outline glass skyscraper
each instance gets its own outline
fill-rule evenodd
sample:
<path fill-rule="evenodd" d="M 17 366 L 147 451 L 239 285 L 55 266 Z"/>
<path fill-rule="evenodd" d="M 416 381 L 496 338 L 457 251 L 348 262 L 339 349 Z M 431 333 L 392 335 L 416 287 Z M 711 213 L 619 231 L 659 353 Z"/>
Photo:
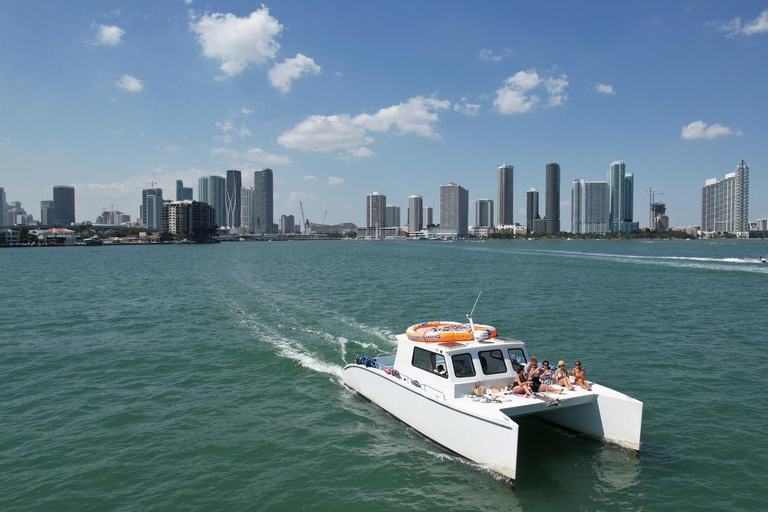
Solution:
<path fill-rule="evenodd" d="M 264 168 L 254 171 L 254 185 L 255 197 L 254 204 L 255 214 L 253 231 L 256 233 L 273 233 L 273 228 L 274 209 L 273 204 L 274 199 L 273 186 L 273 171 L 268 168 Z"/>
<path fill-rule="evenodd" d="M 748 219 L 749 201 L 749 167 L 743 159 L 734 173 L 727 174 L 723 180 L 709 179 L 702 188 L 701 213 L 701 230 L 707 232 L 734 233 L 748 231 L 749 227 Z"/>
<path fill-rule="evenodd" d="M 533 188 L 526 192 L 527 201 L 526 202 L 526 224 L 527 232 L 530 234 L 534 232 L 534 220 L 538 219 L 540 218 L 539 211 L 539 192 Z"/>
<path fill-rule="evenodd" d="M 371 228 L 381 228 L 386 227 L 386 196 L 374 191 L 372 194 L 366 194 L 366 227 Z"/>
<path fill-rule="evenodd" d="M 590 233 L 603 234 L 611 231 L 609 227 L 610 191 L 608 182 L 581 180 L 576 179 L 573 183 L 572 198 L 572 234 L 586 234 Z"/>
<path fill-rule="evenodd" d="M 461 186 L 454 183 L 440 186 L 440 227 L 444 230 L 455 230 L 457 236 L 466 236 L 468 233 L 468 190 Z"/>
<path fill-rule="evenodd" d="M 237 228 L 241 227 L 241 201 L 242 179 L 240 170 L 227 170 L 226 177 L 226 193 L 225 197 L 226 219 L 226 225 L 231 228 Z"/>
<path fill-rule="evenodd" d="M 476 201 L 476 220 L 475 225 L 479 227 L 493 227 L 494 209 L 494 201 L 491 199 L 480 199 Z"/>
<path fill-rule="evenodd" d="M 497 167 L 498 179 L 498 224 L 503 225 L 513 225 L 513 197 L 514 187 L 513 183 L 514 173 L 514 168 L 512 165 L 504 164 Z"/>
<path fill-rule="evenodd" d="M 559 164 L 555 163 L 546 163 L 546 208 L 545 212 L 546 232 L 549 234 L 555 234 L 560 232 L 560 178 L 561 172 Z"/>
<path fill-rule="evenodd" d="M 75 222 L 75 189 L 71 186 L 53 186 L 53 193 L 54 208 L 53 221 L 54 224 L 64 227 L 68 227 Z"/>
<path fill-rule="evenodd" d="M 421 230 L 425 224 L 423 220 L 423 201 L 422 196 L 416 195 L 409 196 L 408 221 L 408 230 L 410 234 Z"/>
<path fill-rule="evenodd" d="M 612 163 L 608 172 L 607 180 L 610 191 L 610 204 L 609 223 L 610 231 L 616 233 L 631 232 L 635 227 L 633 220 L 633 193 L 634 178 L 632 173 L 626 173 L 626 165 L 624 161 L 616 161 Z"/>

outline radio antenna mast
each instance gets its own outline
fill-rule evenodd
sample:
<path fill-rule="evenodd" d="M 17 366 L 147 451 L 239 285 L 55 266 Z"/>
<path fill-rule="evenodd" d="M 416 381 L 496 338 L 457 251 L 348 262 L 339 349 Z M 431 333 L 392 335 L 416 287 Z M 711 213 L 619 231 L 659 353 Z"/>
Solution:
<path fill-rule="evenodd" d="M 468 320 L 469 320 L 472 330 L 474 331 L 474 325 L 472 317 L 473 313 L 482 294 L 482 291 L 480 291 L 472 309 L 470 313 L 466 315 Z"/>

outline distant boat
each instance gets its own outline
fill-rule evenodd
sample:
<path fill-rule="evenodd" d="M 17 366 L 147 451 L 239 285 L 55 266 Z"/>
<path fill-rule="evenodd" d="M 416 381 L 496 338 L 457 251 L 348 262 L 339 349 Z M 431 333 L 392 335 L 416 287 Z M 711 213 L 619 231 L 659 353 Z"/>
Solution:
<path fill-rule="evenodd" d="M 758 260 L 759 263 L 763 263 L 763 265 L 767 261 L 765 257 L 759 257 Z"/>
<path fill-rule="evenodd" d="M 97 234 L 92 237 L 84 239 L 83 242 L 86 245 L 93 246 L 102 245 L 104 241 L 100 238 L 98 234 Z"/>

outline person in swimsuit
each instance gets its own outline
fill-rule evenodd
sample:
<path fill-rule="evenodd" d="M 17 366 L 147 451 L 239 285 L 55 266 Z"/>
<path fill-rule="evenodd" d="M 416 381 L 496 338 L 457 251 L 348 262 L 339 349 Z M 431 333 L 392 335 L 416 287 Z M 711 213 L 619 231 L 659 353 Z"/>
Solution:
<path fill-rule="evenodd" d="M 566 387 L 569 391 L 573 391 L 575 388 L 570 382 L 570 377 L 568 372 L 566 369 L 566 364 L 562 359 L 558 363 L 558 368 L 554 375 L 554 379 L 558 386 Z"/>
<path fill-rule="evenodd" d="M 548 361 L 544 361 L 541 366 L 531 371 L 530 377 L 532 392 L 545 392 L 550 391 L 559 395 L 562 391 L 547 384 L 541 383 L 541 378 L 545 377 L 549 373 L 551 374 Z"/>
<path fill-rule="evenodd" d="M 581 387 L 588 391 L 591 391 L 591 387 L 586 379 L 586 372 L 580 361 L 575 361 L 575 368 L 570 371 L 570 373 L 574 378 L 574 382 Z"/>
<path fill-rule="evenodd" d="M 528 397 L 533 398 L 532 389 L 532 383 L 526 379 L 523 366 L 518 366 L 516 376 L 511 391 L 516 394 L 524 394 Z"/>
<path fill-rule="evenodd" d="M 530 379 L 530 375 L 533 370 L 537 368 L 537 366 L 538 360 L 536 356 L 532 356 L 530 361 L 525 365 L 524 370 L 525 374 L 528 379 Z"/>

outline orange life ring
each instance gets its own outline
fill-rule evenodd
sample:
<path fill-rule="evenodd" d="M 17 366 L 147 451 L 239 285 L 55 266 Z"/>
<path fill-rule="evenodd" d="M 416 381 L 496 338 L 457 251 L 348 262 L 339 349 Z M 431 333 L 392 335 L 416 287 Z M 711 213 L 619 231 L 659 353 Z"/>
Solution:
<path fill-rule="evenodd" d="M 487 335 L 484 339 L 497 337 L 498 333 L 494 327 L 486 325 L 474 324 L 474 333 L 469 324 L 464 324 L 457 322 L 441 322 L 433 321 L 413 325 L 407 329 L 406 334 L 409 340 L 423 342 L 462 342 L 473 341 L 475 338 L 475 332 L 482 331 L 487 331 Z"/>

